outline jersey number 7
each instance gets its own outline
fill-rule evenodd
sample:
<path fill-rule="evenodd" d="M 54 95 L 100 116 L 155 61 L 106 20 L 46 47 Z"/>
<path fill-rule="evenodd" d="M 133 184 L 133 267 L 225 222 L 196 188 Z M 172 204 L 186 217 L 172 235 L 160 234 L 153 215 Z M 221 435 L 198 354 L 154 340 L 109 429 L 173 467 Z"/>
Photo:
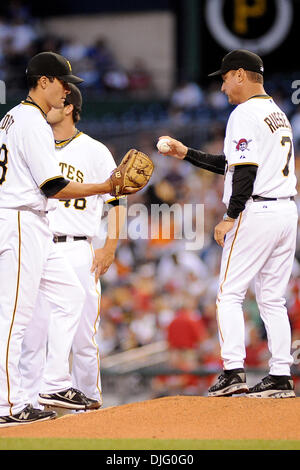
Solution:
<path fill-rule="evenodd" d="M 290 137 L 288 136 L 283 136 L 281 140 L 281 145 L 284 146 L 285 146 L 287 142 L 289 145 L 289 149 L 287 157 L 287 161 L 285 166 L 282 172 L 285 177 L 287 177 L 289 173 L 289 164 L 292 154 L 292 141 Z"/>

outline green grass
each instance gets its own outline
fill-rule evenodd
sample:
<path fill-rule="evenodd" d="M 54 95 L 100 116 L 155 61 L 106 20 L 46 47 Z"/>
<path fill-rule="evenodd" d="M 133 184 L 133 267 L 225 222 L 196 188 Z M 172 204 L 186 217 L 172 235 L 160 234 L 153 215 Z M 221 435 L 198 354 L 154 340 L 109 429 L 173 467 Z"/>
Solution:
<path fill-rule="evenodd" d="M 130 440 L 124 439 L 115 440 L 89 439 L 54 439 L 4 438 L 0 438 L 0 450 L 300 450 L 300 441 L 276 440 L 167 440 L 145 439 Z"/>

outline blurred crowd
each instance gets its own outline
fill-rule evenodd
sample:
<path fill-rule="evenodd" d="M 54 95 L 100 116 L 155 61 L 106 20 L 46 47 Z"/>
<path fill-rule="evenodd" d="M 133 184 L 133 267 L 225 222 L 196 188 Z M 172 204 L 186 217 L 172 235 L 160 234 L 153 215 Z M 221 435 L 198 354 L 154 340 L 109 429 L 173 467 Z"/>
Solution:
<path fill-rule="evenodd" d="M 83 87 L 100 94 L 137 93 L 141 95 L 152 92 L 154 86 L 152 76 L 143 58 L 137 57 L 134 63 L 127 70 L 120 65 L 105 37 L 100 36 L 91 44 L 85 45 L 72 38 L 49 34 L 44 29 L 39 19 L 32 16 L 29 6 L 17 0 L 12 0 L 0 7 L 0 79 L 6 82 L 8 91 L 12 93 L 22 92 L 26 86 L 24 79 L 24 72 L 29 59 L 34 55 L 43 51 L 53 51 L 66 57 L 72 64 L 74 72 L 84 79 Z"/>
<path fill-rule="evenodd" d="M 157 376 L 152 383 L 154 396 L 160 396 L 171 393 L 204 394 L 210 384 L 216 378 L 213 374 L 205 376 L 190 374 L 202 368 L 213 371 L 222 369 L 218 337 L 215 302 L 217 294 L 221 249 L 213 239 L 214 226 L 222 219 L 226 207 L 222 204 L 223 177 L 198 169 L 186 162 L 161 156 L 153 148 L 151 156 L 155 164 L 155 172 L 150 186 L 130 198 L 128 207 L 140 203 L 150 208 L 150 203 L 164 205 L 165 209 L 175 204 L 204 204 L 204 236 L 203 247 L 198 250 L 186 250 L 186 240 L 176 239 L 176 217 L 171 220 L 170 236 L 163 236 L 162 226 L 152 227 L 153 221 L 150 216 L 144 223 L 152 234 L 157 234 L 155 239 L 120 240 L 116 260 L 102 279 L 101 322 L 99 344 L 102 357 L 162 340 L 167 341 L 169 352 L 168 368 L 182 370 L 181 374 Z M 268 370 L 269 354 L 265 328 L 260 318 L 253 285 L 251 285 L 244 302 L 244 312 L 246 327 L 246 346 L 247 350 L 246 367 Z M 294 370 L 300 372 L 298 364 L 300 339 L 300 253 L 299 243 L 287 295 L 287 306 L 292 329 L 292 342 L 295 361 Z M 222 136 L 206 143 L 205 148 L 222 154 Z M 296 158 L 298 179 L 300 175 L 300 154 Z M 296 203 L 300 206 L 300 200 L 297 196 Z M 299 378 L 295 383 L 299 388 Z"/>
<path fill-rule="evenodd" d="M 148 209 L 147 215 L 139 218 L 140 227 L 135 226 L 135 232 L 145 232 L 145 226 L 155 237 L 124 237 L 119 243 L 116 259 L 101 281 L 101 325 L 98 340 L 102 357 L 163 340 L 167 342 L 170 353 L 168 367 L 183 371 L 179 375 L 157 376 L 152 383 L 154 395 L 159 396 L 173 392 L 204 393 L 215 376 L 201 377 L 190 372 L 202 367 L 212 370 L 221 369 L 215 306 L 221 255 L 221 249 L 213 239 L 214 226 L 222 219 L 225 209 L 222 202 L 223 177 L 198 169 L 186 162 L 164 157 L 157 153 L 155 137 L 166 134 L 165 120 L 163 127 L 156 126 L 155 133 L 144 138 L 140 148 L 151 156 L 156 167 L 150 183 L 145 189 L 128 199 L 128 207 L 139 203 Z M 47 36 L 41 30 L 38 20 L 32 17 L 29 9 L 17 1 L 10 1 L 0 17 L 0 76 L 12 89 L 21 90 L 26 86 L 22 78 L 29 58 L 40 51 L 49 50 L 60 53 L 70 60 L 76 73 L 84 78 L 84 87 L 102 93 L 121 92 L 132 93 L 136 97 L 153 90 L 153 80 L 143 60 L 139 58 L 131 70 L 124 70 L 117 62 L 106 39 L 101 36 L 93 45 L 85 46 L 70 39 Z M 200 149 L 213 153 L 222 153 L 226 119 L 230 110 L 226 98 L 220 91 L 220 83 L 214 83 L 205 90 L 195 83 L 182 79 L 170 95 L 169 103 L 163 114 L 170 125 L 179 124 L 181 133 L 173 137 L 185 137 L 184 126 L 190 126 L 193 119 L 203 118 L 207 121 L 211 120 L 210 131 Z M 186 249 L 186 240 L 176 238 L 178 224 L 181 228 L 184 220 L 175 214 L 170 219 L 170 233 L 166 235 L 163 230 L 163 219 L 155 220 L 151 217 L 151 208 L 153 204 L 163 205 L 167 214 L 174 203 L 183 209 L 187 205 L 204 204 L 202 248 L 195 250 Z M 250 368 L 268 369 L 269 355 L 265 329 L 258 312 L 253 286 L 250 287 L 244 302 L 247 353 L 246 366 Z M 287 294 L 287 304 L 292 330 L 295 359 L 294 370 L 300 372 L 298 364 L 300 341 L 300 241 L 299 237 L 293 271 Z M 274 79 L 265 88 L 289 117 L 295 134 L 296 169 L 299 180 L 300 174 L 300 108 L 291 102 L 290 93 L 284 81 Z M 138 133 L 134 137 L 136 143 L 143 136 Z M 190 146 L 198 143 L 192 140 L 184 142 Z M 300 199 L 296 196 L 296 203 L 300 207 Z M 218 121 L 213 120 L 217 114 Z"/>

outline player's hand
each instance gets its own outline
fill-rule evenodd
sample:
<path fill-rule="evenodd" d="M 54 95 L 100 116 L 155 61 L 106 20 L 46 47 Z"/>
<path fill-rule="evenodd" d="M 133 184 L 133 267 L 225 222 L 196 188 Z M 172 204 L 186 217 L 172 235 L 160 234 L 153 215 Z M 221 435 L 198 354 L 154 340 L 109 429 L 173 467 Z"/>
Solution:
<path fill-rule="evenodd" d="M 105 274 L 113 262 L 115 258 L 115 252 L 111 250 L 108 250 L 104 248 L 100 248 L 100 249 L 95 250 L 95 253 L 91 270 L 92 273 L 95 273 L 95 282 L 99 282 L 98 281 L 101 275 Z"/>
<path fill-rule="evenodd" d="M 224 247 L 224 244 L 225 236 L 233 227 L 235 222 L 233 221 L 226 221 L 222 220 L 215 228 L 214 233 L 214 237 L 217 243 L 222 247 Z"/>
<path fill-rule="evenodd" d="M 184 144 L 177 140 L 169 136 L 162 136 L 158 138 L 160 139 L 158 140 L 164 139 L 168 139 L 168 144 L 170 148 L 170 149 L 167 153 L 163 153 L 159 152 L 163 155 L 172 156 L 179 159 L 184 159 L 187 153 L 188 149 Z"/>

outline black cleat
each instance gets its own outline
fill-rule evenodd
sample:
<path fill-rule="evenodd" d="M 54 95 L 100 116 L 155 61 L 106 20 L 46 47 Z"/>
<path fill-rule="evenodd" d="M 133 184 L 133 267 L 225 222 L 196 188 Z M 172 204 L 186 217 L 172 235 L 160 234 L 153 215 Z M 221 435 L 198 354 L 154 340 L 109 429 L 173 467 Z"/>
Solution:
<path fill-rule="evenodd" d="M 244 393 L 248 391 L 248 387 L 246 381 L 246 375 L 244 369 L 240 368 L 240 369 L 225 370 L 218 378 L 218 382 L 216 384 L 209 388 L 208 392 L 208 396 L 212 397 L 225 396 L 230 396 L 234 394 Z"/>
<path fill-rule="evenodd" d="M 252 398 L 293 398 L 296 396 L 294 390 L 294 384 L 291 376 L 281 376 L 269 375 L 264 377 L 261 382 L 250 388 L 247 393 L 247 397 Z"/>
<path fill-rule="evenodd" d="M 18 413 L 12 415 L 4 416 L 0 416 L 0 428 L 4 427 L 13 426 L 32 423 L 37 422 L 48 420 L 56 418 L 57 414 L 53 411 L 41 411 L 43 410 L 33 408 L 31 405 L 27 405 L 23 410 Z"/>
<path fill-rule="evenodd" d="M 101 402 L 94 399 L 88 398 L 80 391 L 73 388 L 69 388 L 63 391 L 50 394 L 39 394 L 39 403 L 45 406 L 65 408 L 76 410 L 86 410 L 97 409 L 101 407 Z"/>

